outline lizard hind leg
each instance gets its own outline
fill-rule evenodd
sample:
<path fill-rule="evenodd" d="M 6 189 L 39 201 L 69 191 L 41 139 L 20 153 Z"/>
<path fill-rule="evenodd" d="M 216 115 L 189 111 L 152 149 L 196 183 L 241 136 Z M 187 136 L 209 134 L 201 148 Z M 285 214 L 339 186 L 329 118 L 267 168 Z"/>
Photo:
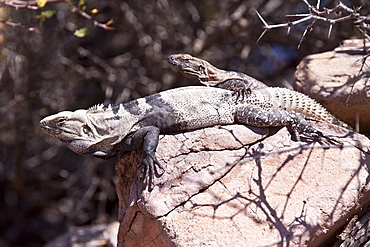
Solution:
<path fill-rule="evenodd" d="M 292 125 L 294 121 L 295 116 L 288 111 L 281 109 L 264 109 L 260 107 L 249 104 L 246 104 L 237 110 L 236 117 L 236 122 L 250 125 L 258 127 L 275 127 Z"/>
<path fill-rule="evenodd" d="M 286 126 L 296 140 L 299 141 L 301 135 L 320 141 L 324 140 L 328 142 L 333 144 L 342 145 L 342 142 L 336 138 L 325 135 L 320 131 L 308 124 L 306 120 L 312 120 L 312 119 L 302 114 L 297 112 L 280 109 L 276 109 L 264 110 L 262 108 L 248 104 L 243 106 L 242 108 L 238 109 L 236 116 L 236 121 L 240 123 L 246 124 L 258 127 L 273 127 Z"/>
<path fill-rule="evenodd" d="M 333 144 L 342 146 L 344 143 L 337 138 L 328 136 L 324 134 L 320 131 L 311 126 L 306 120 L 316 121 L 320 121 L 319 120 L 311 118 L 299 113 L 291 111 L 288 111 L 291 116 L 292 121 L 290 125 L 291 129 L 295 132 L 316 140 L 323 141 Z"/>

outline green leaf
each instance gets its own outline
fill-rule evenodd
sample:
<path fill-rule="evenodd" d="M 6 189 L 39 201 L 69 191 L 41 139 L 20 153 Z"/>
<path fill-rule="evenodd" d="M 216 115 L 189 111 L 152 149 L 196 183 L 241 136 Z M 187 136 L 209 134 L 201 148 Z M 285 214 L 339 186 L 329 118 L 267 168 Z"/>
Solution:
<path fill-rule="evenodd" d="M 46 0 L 36 0 L 36 2 L 39 8 L 43 8 L 46 4 L 48 1 Z"/>
<path fill-rule="evenodd" d="M 74 34 L 77 37 L 81 37 L 79 38 L 87 36 L 90 32 L 90 29 L 88 27 L 85 27 L 81 28 L 75 31 Z"/>
<path fill-rule="evenodd" d="M 86 3 L 85 0 L 79 0 L 78 5 L 78 7 L 82 9 L 85 5 L 86 7 Z"/>
<path fill-rule="evenodd" d="M 41 14 L 42 17 L 46 18 L 50 18 L 54 16 L 57 12 L 56 10 L 45 10 L 47 11 L 42 11 Z"/>

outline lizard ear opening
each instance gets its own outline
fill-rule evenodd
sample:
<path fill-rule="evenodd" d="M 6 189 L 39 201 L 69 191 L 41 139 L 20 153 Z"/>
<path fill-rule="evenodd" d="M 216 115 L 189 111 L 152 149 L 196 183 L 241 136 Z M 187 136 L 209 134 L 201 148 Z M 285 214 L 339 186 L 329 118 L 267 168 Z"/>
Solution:
<path fill-rule="evenodd" d="M 88 134 L 91 133 L 91 128 L 87 125 L 86 124 L 82 126 L 82 131 L 84 134 Z"/>

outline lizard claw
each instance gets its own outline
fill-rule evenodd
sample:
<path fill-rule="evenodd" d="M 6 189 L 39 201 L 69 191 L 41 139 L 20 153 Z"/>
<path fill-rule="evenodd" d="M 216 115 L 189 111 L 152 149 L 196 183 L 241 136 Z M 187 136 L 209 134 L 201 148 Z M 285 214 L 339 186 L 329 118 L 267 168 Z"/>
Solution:
<path fill-rule="evenodd" d="M 342 141 L 335 137 L 331 137 L 324 134 L 320 131 L 315 130 L 317 131 L 314 132 L 309 134 L 309 137 L 313 138 L 313 139 L 323 143 L 337 145 L 342 146 L 344 145 Z"/>
<path fill-rule="evenodd" d="M 143 155 L 143 158 L 141 164 L 142 168 L 142 172 L 140 176 L 140 178 L 147 182 L 148 180 L 151 181 L 154 173 L 156 177 L 157 177 L 161 176 L 163 173 L 159 174 L 156 168 L 156 166 L 157 166 L 164 171 L 166 171 L 165 170 L 158 160 L 154 153 L 147 153 Z"/>
<path fill-rule="evenodd" d="M 331 144 L 342 146 L 345 144 L 340 140 L 338 138 L 326 136 L 327 135 L 323 135 L 322 138 L 326 138 L 324 139 Z"/>

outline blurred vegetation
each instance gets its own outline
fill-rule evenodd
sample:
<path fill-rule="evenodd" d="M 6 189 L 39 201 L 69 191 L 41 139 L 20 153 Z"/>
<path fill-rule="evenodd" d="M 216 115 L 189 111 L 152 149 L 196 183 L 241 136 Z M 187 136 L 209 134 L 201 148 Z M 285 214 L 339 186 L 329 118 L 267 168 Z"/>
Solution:
<path fill-rule="evenodd" d="M 93 25 L 92 21 L 74 11 L 65 3 L 47 3 L 44 8 L 35 10 L 24 8 L 16 9 L 0 1 L 0 110 L 1 115 L 0 122 L 0 239 L 12 246 L 39 246 L 63 233 L 73 226 L 110 222 L 117 219 L 117 198 L 115 192 L 116 175 L 114 165 L 115 159 L 106 161 L 73 153 L 57 140 L 43 133 L 38 126 L 40 118 L 62 111 L 88 107 L 97 103 L 119 103 L 171 88 L 188 85 L 197 85 L 197 81 L 190 81 L 171 68 L 166 61 L 168 55 L 176 53 L 189 53 L 207 60 L 219 68 L 244 72 L 272 86 L 290 86 L 295 67 L 304 56 L 333 49 L 343 40 L 353 37 L 361 37 L 351 20 L 334 26 L 331 36 L 327 38 L 329 25 L 319 22 L 306 37 L 299 50 L 296 49 L 307 23 L 293 27 L 288 36 L 284 28 L 271 30 L 256 44 L 258 38 L 263 30 L 263 25 L 256 15 L 256 9 L 269 24 L 287 22 L 286 14 L 307 13 L 307 6 L 300 0 L 263 0 L 259 1 L 245 0 L 198 0 L 194 1 L 176 0 L 145 1 L 141 0 L 85 0 L 84 11 L 95 18 L 100 23 L 107 23 L 115 30 L 108 30 Z M 348 6 L 362 6 L 361 14 L 367 16 L 370 10 L 370 2 L 365 0 L 343 1 Z M 333 7 L 335 0 L 322 1 L 322 6 Z M 84 28 L 90 31 L 76 37 L 75 32 Z M 12 26 L 5 24 L 6 19 L 19 25 Z M 67 1 L 76 7 L 79 1 Z"/>

